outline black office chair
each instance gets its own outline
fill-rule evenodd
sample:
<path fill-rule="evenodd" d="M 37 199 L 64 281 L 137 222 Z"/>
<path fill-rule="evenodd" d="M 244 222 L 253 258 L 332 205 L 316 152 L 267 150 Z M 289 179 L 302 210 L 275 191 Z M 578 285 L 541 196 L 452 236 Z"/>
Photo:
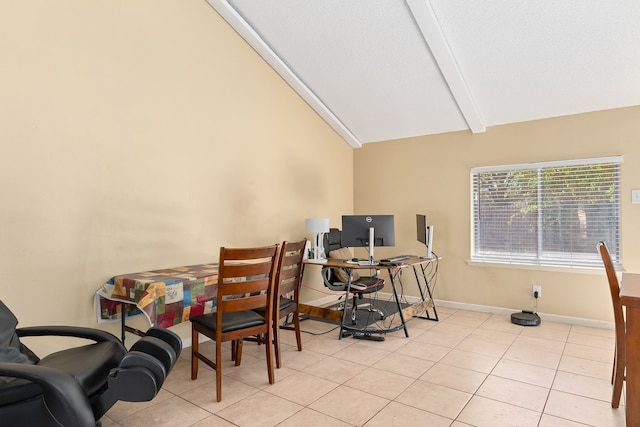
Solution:
<path fill-rule="evenodd" d="M 72 427 L 101 426 L 100 418 L 119 400 L 130 401 L 148 401 L 154 398 L 177 360 L 182 346 L 180 338 L 172 332 L 165 329 L 151 328 L 144 337 L 134 344 L 129 352 L 115 335 L 96 329 L 65 326 L 50 326 L 17 328 L 17 319 L 4 303 L 0 300 L 0 421 L 1 425 L 48 426 L 68 426 Z M 40 359 L 20 341 L 20 337 L 40 337 L 45 336 L 77 337 L 93 341 L 93 343 L 56 352 Z"/>
<path fill-rule="evenodd" d="M 385 319 L 385 313 L 380 310 L 373 308 L 370 303 L 358 305 L 358 300 L 362 299 L 365 294 L 370 294 L 381 290 L 384 286 L 384 280 L 379 278 L 376 271 L 374 275 L 370 276 L 361 276 L 355 268 L 352 272 L 352 281 L 350 289 L 351 299 L 351 306 L 346 300 L 340 307 L 341 311 L 351 309 L 350 315 L 352 324 L 357 324 L 357 309 L 367 307 L 368 312 L 375 312 L 380 316 L 380 320 Z M 341 231 L 335 228 L 331 228 L 324 238 L 324 247 L 328 254 L 328 258 L 347 260 L 353 258 L 350 249 L 342 246 L 341 241 Z M 334 291 L 343 292 L 347 291 L 348 273 L 341 268 L 323 267 L 321 272 L 325 286 Z"/>

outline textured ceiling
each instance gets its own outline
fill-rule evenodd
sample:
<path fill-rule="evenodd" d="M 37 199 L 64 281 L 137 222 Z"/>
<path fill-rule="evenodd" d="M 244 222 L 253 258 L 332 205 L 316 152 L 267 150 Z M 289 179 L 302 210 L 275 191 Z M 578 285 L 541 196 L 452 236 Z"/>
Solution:
<path fill-rule="evenodd" d="M 640 105 L 640 0 L 361 0 L 207 0 L 316 111 L 354 148 L 364 143 L 463 130 L 482 132 L 490 126 L 635 105 Z"/>

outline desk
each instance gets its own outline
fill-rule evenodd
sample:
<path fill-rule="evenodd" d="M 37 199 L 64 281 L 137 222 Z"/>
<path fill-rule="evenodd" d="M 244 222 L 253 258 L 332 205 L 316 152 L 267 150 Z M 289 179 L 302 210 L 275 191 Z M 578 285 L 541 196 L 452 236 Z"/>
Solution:
<path fill-rule="evenodd" d="M 640 426 L 640 274 L 623 273 L 621 282 L 620 295 L 621 303 L 626 309 L 626 359 L 625 363 L 626 367 L 626 426 Z"/>
<path fill-rule="evenodd" d="M 433 283 L 430 283 L 426 271 L 430 264 L 439 260 L 435 259 L 424 259 L 417 257 L 412 257 L 397 265 L 386 265 L 378 264 L 372 268 L 388 271 L 392 291 L 392 295 L 397 307 L 400 318 L 400 325 L 389 329 L 371 330 L 365 331 L 372 333 L 387 333 L 403 329 L 406 337 L 410 337 L 406 324 L 407 320 L 413 317 L 418 317 L 429 320 L 439 321 L 432 295 Z M 347 310 L 338 311 L 327 308 L 313 306 L 305 304 L 300 304 L 299 311 L 310 316 L 322 318 L 340 323 L 340 330 L 339 339 L 343 338 L 341 332 L 353 330 L 346 322 L 347 316 Z M 398 285 L 402 285 L 400 272 L 410 267 L 413 271 L 420 294 L 419 301 L 403 308 L 398 293 Z M 345 301 L 347 301 L 350 291 L 353 270 L 362 269 L 371 269 L 371 266 L 348 263 L 347 260 L 328 259 L 326 263 L 320 264 L 309 262 L 307 264 L 327 267 L 344 269 L 348 274 L 347 290 L 345 292 Z M 433 309 L 433 317 L 429 313 L 429 309 Z"/>
<path fill-rule="evenodd" d="M 129 304 L 135 305 L 147 318 L 152 326 L 169 327 L 188 320 L 194 316 L 214 311 L 218 278 L 218 263 L 213 263 L 126 274 L 113 277 L 97 291 L 98 302 L 97 307 L 99 321 L 104 321 L 120 319 L 122 324 L 122 341 L 126 330 L 132 332 L 136 331 L 125 325 L 124 307 Z"/>

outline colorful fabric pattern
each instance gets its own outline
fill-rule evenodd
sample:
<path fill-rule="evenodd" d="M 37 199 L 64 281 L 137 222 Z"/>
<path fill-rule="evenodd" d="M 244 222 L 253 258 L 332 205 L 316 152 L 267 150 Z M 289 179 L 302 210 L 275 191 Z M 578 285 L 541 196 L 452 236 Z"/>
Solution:
<path fill-rule="evenodd" d="M 218 263 L 211 263 L 128 274 L 113 277 L 96 292 L 97 297 L 98 321 L 102 323 L 120 319 L 122 303 L 134 304 L 141 311 L 145 314 L 152 326 L 169 327 L 188 320 L 193 316 L 213 312 L 216 305 L 218 274 Z"/>

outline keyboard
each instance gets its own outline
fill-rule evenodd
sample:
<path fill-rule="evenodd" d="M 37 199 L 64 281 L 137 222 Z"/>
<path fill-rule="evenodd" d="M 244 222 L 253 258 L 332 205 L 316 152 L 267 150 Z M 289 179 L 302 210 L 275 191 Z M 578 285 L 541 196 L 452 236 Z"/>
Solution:
<path fill-rule="evenodd" d="M 408 259 L 412 256 L 408 255 L 399 255 L 401 256 L 391 257 L 393 258 L 384 259 L 380 260 L 381 263 L 392 264 L 397 263 Z"/>
<path fill-rule="evenodd" d="M 350 260 L 346 260 L 345 263 L 350 264 L 352 264 L 362 266 L 374 266 L 378 264 L 375 261 L 372 265 L 371 262 L 369 260 L 361 259 L 354 259 Z"/>

